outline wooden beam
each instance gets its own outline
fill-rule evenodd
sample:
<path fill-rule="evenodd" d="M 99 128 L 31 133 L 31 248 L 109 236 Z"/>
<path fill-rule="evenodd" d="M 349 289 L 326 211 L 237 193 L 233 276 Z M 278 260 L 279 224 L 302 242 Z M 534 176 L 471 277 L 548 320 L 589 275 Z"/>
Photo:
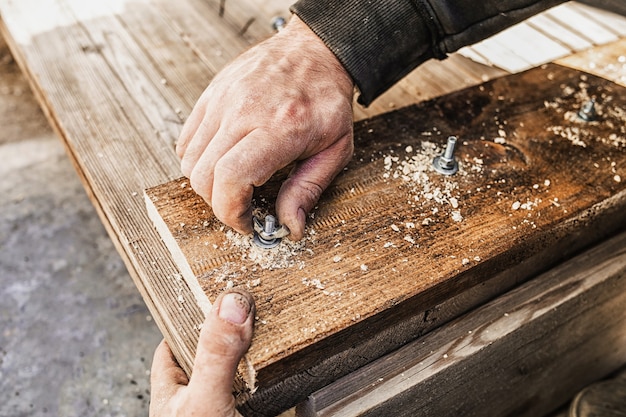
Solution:
<path fill-rule="evenodd" d="M 564 404 L 581 388 L 605 376 L 626 364 L 626 233 L 622 233 L 474 311 L 415 341 L 311 395 L 297 410 L 297 415 L 302 417 L 410 416 L 439 416 L 448 415 L 481 416 L 488 415 L 543 416 Z"/>

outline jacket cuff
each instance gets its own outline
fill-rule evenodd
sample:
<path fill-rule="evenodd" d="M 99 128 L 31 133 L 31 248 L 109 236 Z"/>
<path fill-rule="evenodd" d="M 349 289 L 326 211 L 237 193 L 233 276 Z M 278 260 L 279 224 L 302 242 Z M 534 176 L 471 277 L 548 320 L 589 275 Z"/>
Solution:
<path fill-rule="evenodd" d="M 360 92 L 359 103 L 367 105 L 420 64 L 433 57 L 443 58 L 443 54 L 437 52 L 433 45 L 433 28 L 432 12 L 420 10 L 420 6 L 409 0 L 399 1 L 307 0 L 299 0 L 290 9 L 313 30 L 337 57 L 354 81 Z"/>

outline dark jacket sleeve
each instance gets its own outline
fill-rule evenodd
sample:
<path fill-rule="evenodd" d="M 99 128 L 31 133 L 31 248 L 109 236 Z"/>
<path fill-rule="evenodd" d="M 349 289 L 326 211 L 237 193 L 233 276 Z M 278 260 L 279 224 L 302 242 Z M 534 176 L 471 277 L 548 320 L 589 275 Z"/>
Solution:
<path fill-rule="evenodd" d="M 430 58 L 444 59 L 447 54 L 486 38 L 541 11 L 561 3 L 566 0 L 300 0 L 290 8 L 320 37 L 341 62 L 353 79 L 360 91 L 359 103 L 367 105 L 416 67 Z"/>

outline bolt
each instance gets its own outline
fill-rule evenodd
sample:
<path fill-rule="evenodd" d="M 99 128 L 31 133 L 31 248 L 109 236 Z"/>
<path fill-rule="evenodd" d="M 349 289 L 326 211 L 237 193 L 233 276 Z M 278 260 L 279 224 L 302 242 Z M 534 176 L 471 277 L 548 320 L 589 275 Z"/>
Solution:
<path fill-rule="evenodd" d="M 286 226 L 282 226 L 276 227 L 277 219 L 271 215 L 267 215 L 263 222 L 257 217 L 253 217 L 253 226 L 255 233 L 254 232 L 253 242 L 258 246 L 262 248 L 269 249 L 277 246 L 283 237 L 287 236 L 290 232 Z"/>
<path fill-rule="evenodd" d="M 279 16 L 272 18 L 272 28 L 276 31 L 280 31 L 285 27 L 286 21 L 283 17 Z"/>
<path fill-rule="evenodd" d="M 449 136 L 447 141 L 447 145 L 443 155 L 438 156 L 434 158 L 433 162 L 433 166 L 437 172 L 446 175 L 451 175 L 455 174 L 458 170 L 458 164 L 454 157 L 454 152 L 457 139 L 455 136 Z"/>
<path fill-rule="evenodd" d="M 584 103 L 578 113 L 578 117 L 583 120 L 587 122 L 594 121 L 596 118 L 597 114 L 595 106 L 595 98 Z"/>

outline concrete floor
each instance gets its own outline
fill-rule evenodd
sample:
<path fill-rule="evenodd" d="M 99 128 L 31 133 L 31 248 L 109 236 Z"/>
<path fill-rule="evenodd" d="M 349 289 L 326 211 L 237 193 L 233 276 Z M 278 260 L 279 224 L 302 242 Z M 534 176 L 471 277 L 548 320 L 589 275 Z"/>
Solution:
<path fill-rule="evenodd" d="M 43 416 L 147 416 L 149 400 L 149 371 L 153 352 L 161 337 L 122 262 L 106 233 L 58 139 L 50 130 L 16 65 L 0 39 L 0 209 L 0 417 Z"/>

